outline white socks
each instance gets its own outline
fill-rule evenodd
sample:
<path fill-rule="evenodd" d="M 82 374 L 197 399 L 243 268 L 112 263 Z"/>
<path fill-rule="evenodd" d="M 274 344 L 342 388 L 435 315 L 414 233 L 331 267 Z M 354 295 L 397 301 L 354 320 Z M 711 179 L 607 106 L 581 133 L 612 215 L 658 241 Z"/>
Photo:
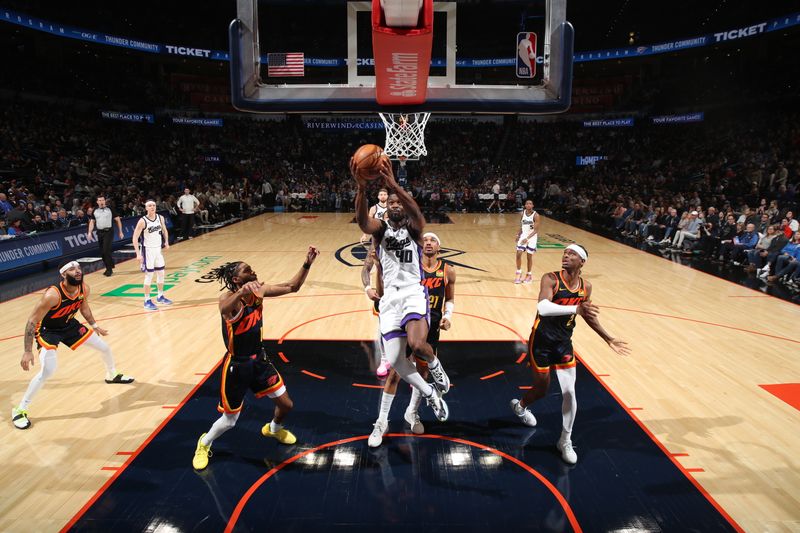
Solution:
<path fill-rule="evenodd" d="M 389 414 L 395 395 L 383 392 L 381 398 L 381 402 L 379 415 L 378 420 L 384 422 L 384 423 L 388 422 L 388 418 Z"/>
<path fill-rule="evenodd" d="M 156 271 L 156 275 L 158 292 L 158 297 L 163 297 L 164 289 L 163 290 L 164 280 L 165 274 L 163 269 Z"/>
<path fill-rule="evenodd" d="M 144 276 L 143 290 L 144 294 L 144 300 L 146 301 L 150 300 L 150 292 L 153 275 L 153 272 L 146 272 Z"/>
<path fill-rule="evenodd" d="M 270 422 L 270 432 L 274 434 L 275 434 L 280 431 L 283 427 L 283 425 L 275 422 L 274 419 Z"/>
<path fill-rule="evenodd" d="M 410 401 L 408 406 L 405 412 L 413 413 L 417 413 L 422 399 L 422 394 L 418 388 L 412 388 L 412 392 Z"/>

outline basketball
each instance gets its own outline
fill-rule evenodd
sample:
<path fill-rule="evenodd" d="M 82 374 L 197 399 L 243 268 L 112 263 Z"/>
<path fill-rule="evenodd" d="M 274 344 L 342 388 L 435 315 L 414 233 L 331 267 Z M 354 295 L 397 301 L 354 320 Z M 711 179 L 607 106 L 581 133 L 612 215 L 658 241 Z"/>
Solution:
<path fill-rule="evenodd" d="M 353 158 L 359 177 L 368 180 L 375 180 L 379 175 L 378 170 L 381 160 L 385 157 L 383 148 L 377 145 L 371 144 L 366 144 L 358 148 L 354 154 Z"/>

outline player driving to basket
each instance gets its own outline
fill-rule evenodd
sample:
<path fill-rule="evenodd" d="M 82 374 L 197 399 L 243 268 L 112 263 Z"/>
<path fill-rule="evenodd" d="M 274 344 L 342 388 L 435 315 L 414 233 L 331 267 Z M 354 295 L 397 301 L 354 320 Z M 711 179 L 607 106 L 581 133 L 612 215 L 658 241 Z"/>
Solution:
<path fill-rule="evenodd" d="M 389 192 L 388 203 L 389 222 L 369 217 L 366 193 L 366 180 L 360 176 L 352 159 L 350 165 L 352 174 L 358 185 L 356 197 L 356 219 L 362 231 L 372 236 L 381 265 L 384 294 L 380 302 L 380 323 L 387 359 L 403 380 L 419 390 L 440 421 L 448 419 L 448 409 L 441 396 L 449 390 L 449 380 L 440 362 L 427 340 L 429 308 L 425 288 L 419 283 L 423 276 L 422 263 L 422 236 L 425 220 L 418 206 L 411 196 L 396 183 L 389 159 L 383 159 L 379 166 L 379 177 Z M 425 381 L 405 355 L 406 342 L 415 356 L 427 362 L 435 387 Z"/>

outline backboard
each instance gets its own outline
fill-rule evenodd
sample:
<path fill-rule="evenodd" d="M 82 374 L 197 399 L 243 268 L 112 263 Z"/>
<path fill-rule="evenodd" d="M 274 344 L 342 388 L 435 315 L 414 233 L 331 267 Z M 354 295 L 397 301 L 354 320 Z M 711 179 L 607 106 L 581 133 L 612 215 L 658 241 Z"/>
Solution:
<path fill-rule="evenodd" d="M 539 2 L 477 3 L 433 2 L 431 60 L 426 92 L 420 101 L 408 105 L 379 103 L 376 98 L 375 60 L 373 56 L 373 25 L 372 2 L 295 1 L 237 0 L 237 18 L 229 25 L 232 103 L 238 109 L 250 112 L 273 113 L 315 113 L 429 112 L 444 113 L 539 114 L 559 113 L 569 109 L 572 79 L 573 28 L 566 20 L 566 0 L 543 0 Z"/>

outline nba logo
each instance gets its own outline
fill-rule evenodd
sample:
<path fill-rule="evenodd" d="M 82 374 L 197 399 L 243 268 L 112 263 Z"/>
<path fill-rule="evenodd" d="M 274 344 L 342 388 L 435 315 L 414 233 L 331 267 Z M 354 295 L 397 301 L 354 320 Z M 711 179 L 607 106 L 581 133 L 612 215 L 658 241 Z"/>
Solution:
<path fill-rule="evenodd" d="M 536 47 L 537 37 L 535 33 L 529 32 L 521 32 L 517 34 L 516 77 L 530 79 L 534 77 L 536 72 Z"/>

